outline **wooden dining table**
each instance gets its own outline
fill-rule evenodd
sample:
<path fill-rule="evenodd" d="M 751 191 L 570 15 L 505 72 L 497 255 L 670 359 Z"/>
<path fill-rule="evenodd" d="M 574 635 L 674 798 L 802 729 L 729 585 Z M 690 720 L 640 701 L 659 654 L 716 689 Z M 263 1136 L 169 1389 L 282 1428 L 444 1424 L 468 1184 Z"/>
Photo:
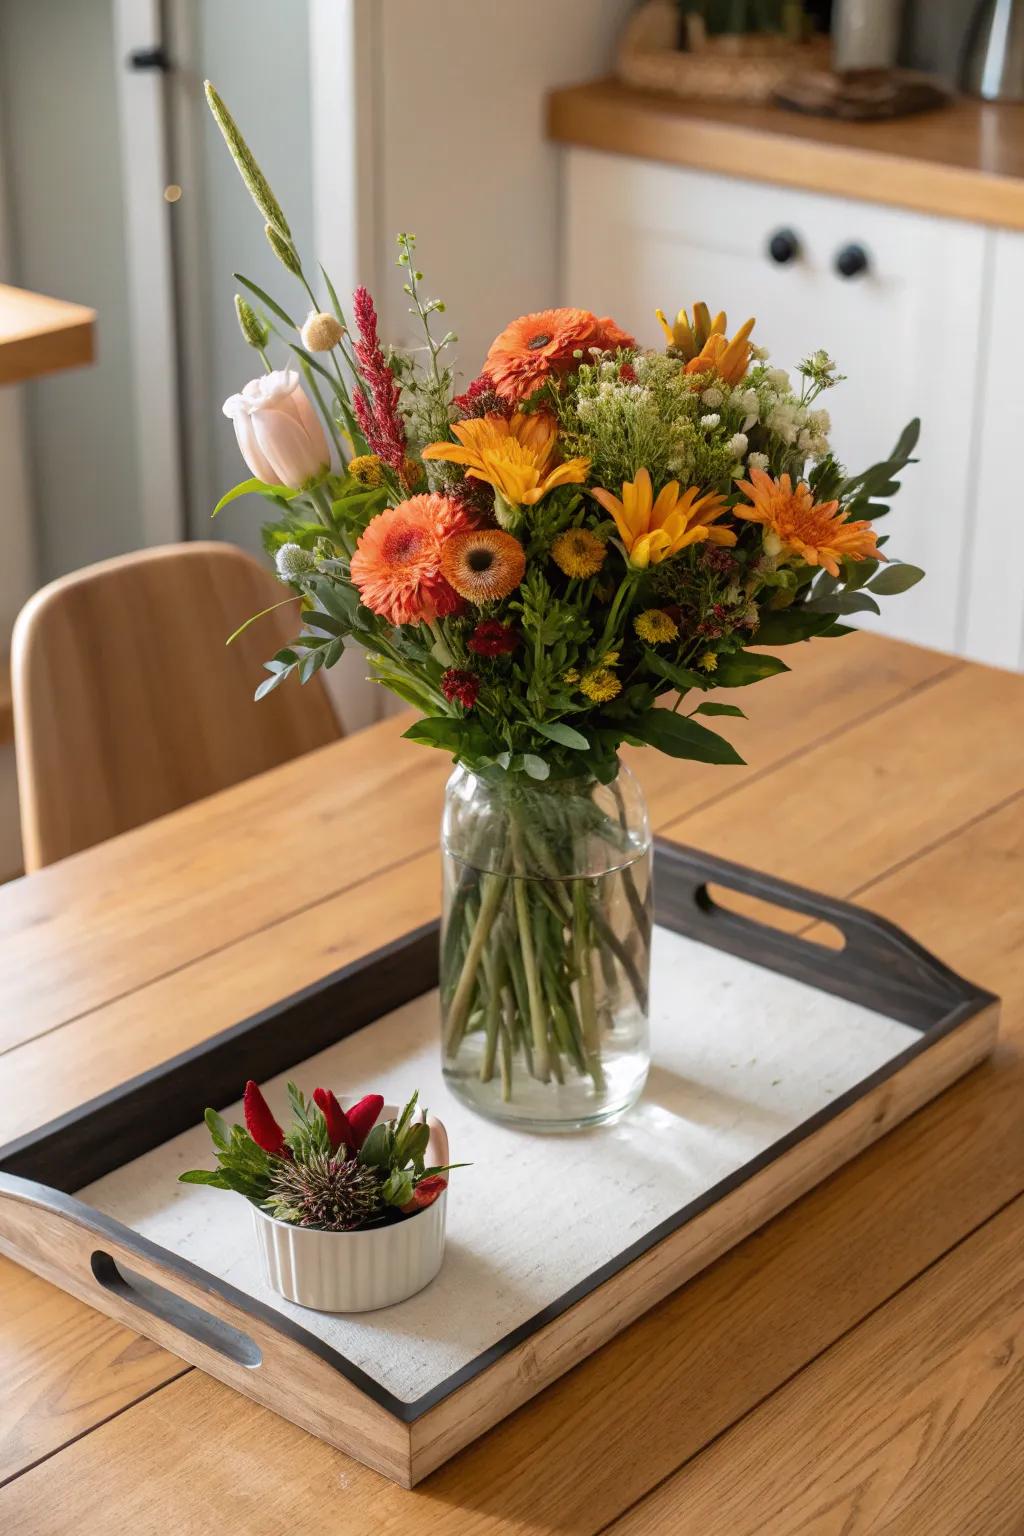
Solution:
<path fill-rule="evenodd" d="M 409 1492 L 6 1260 L 0 1260 L 0 1530 L 13 1536 L 290 1536 L 299 1530 L 337 1536 L 699 1533 L 703 1536 L 1001 1535 L 1024 1531 L 1024 679 L 864 633 L 787 648 L 789 671 L 743 692 L 749 720 L 726 722 L 748 766 L 724 769 L 632 752 L 659 834 L 858 903 L 893 920 L 955 969 L 1002 996 L 1001 1040 L 990 1059 Z M 401 739 L 405 717 L 392 719 L 0 889 L 0 1145 L 81 1104 L 436 916 L 439 905 L 438 817 L 447 759 Z"/>

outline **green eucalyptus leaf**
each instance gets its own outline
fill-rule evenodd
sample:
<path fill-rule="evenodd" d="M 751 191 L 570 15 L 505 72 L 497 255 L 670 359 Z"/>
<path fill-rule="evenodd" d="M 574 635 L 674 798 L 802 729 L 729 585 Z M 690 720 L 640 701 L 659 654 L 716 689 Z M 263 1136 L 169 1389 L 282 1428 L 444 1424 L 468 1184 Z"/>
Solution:
<path fill-rule="evenodd" d="M 531 753 L 524 753 L 522 759 L 524 771 L 534 779 L 540 781 L 546 780 L 550 773 L 550 768 L 543 758 Z"/>
<path fill-rule="evenodd" d="M 630 724 L 630 736 L 673 757 L 718 764 L 742 764 L 743 760 L 728 741 L 715 733 L 687 718 L 666 709 L 654 709 Z"/>
<path fill-rule="evenodd" d="M 812 612 L 831 614 L 850 614 L 858 612 L 866 612 L 881 613 L 878 604 L 865 592 L 856 591 L 852 592 L 840 591 L 823 598 L 813 599 L 805 606 Z"/>
<path fill-rule="evenodd" d="M 868 584 L 869 591 L 885 596 L 895 595 L 908 590 L 924 578 L 925 572 L 920 568 L 908 563 L 891 563 L 884 567 Z"/>
<path fill-rule="evenodd" d="M 693 688 L 705 690 L 712 686 L 708 677 L 668 661 L 650 649 L 645 654 L 645 660 L 649 669 L 672 684 L 678 691 L 683 692 Z"/>
<path fill-rule="evenodd" d="M 745 686 L 790 670 L 779 657 L 747 651 L 742 651 L 732 654 L 719 655 L 717 666 L 709 679 L 713 687 L 736 687 Z"/>
<path fill-rule="evenodd" d="M 590 744 L 586 736 L 563 722 L 546 722 L 534 724 L 537 732 L 552 741 L 572 750 L 583 751 L 589 750 Z"/>
<path fill-rule="evenodd" d="M 746 718 L 743 710 L 737 706 L 711 701 L 700 703 L 692 713 L 707 716 L 730 716 Z"/>
<path fill-rule="evenodd" d="M 797 607 L 764 614 L 756 632 L 756 643 L 760 646 L 775 647 L 804 641 L 820 634 L 830 626 L 831 615 L 810 612 L 802 605 Z"/>

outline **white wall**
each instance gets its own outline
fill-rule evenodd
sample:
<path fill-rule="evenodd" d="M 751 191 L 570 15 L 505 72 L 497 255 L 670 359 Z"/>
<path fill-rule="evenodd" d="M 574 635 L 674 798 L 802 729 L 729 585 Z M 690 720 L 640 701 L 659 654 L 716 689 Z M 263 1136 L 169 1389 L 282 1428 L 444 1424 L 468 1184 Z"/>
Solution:
<path fill-rule="evenodd" d="M 559 156 L 544 137 L 545 99 L 550 88 L 594 77 L 611 69 L 614 43 L 634 0 L 384 0 L 375 0 L 373 123 L 375 134 L 376 206 L 367 212 L 374 222 L 375 268 L 363 278 L 374 288 L 387 335 L 409 342 L 415 339 L 394 258 L 394 234 L 402 229 L 415 233 L 429 292 L 448 301 L 447 319 L 460 338 L 458 351 L 466 379 L 474 377 L 494 336 L 511 318 L 558 302 L 559 254 Z M 573 301 L 586 308 L 589 298 L 581 293 Z"/>
<path fill-rule="evenodd" d="M 25 387 L 28 454 L 31 472 L 35 536 L 41 580 L 140 543 L 121 181 L 115 78 L 115 52 L 111 0 L 0 0 L 0 132 L 5 146 L 15 279 L 20 285 L 97 308 L 97 361 L 92 367 L 34 380 Z"/>

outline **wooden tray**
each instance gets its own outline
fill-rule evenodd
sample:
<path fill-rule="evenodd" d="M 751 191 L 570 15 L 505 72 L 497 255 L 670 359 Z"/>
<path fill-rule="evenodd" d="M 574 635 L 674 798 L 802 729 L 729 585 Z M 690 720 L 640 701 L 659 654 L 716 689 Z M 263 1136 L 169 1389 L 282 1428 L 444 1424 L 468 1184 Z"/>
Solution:
<path fill-rule="evenodd" d="M 877 916 L 694 851 L 661 844 L 657 850 L 652 1075 L 642 1104 L 617 1126 L 570 1137 L 531 1135 L 477 1119 L 445 1093 L 439 1073 L 436 1010 L 436 925 L 420 930 L 0 1150 L 0 1251 L 407 1487 L 411 1486 L 972 1067 L 990 1051 L 996 1035 L 998 999 L 954 974 L 900 931 Z M 202 1109 L 233 1105 L 246 1076 L 268 1083 L 271 1101 L 282 1102 L 278 1073 L 356 1094 L 376 1087 L 392 1100 L 418 1085 L 449 1128 L 454 1158 L 472 1157 L 474 1167 L 454 1174 L 449 1197 L 449 1250 L 442 1273 L 421 1295 L 383 1312 L 333 1318 L 291 1307 L 267 1289 L 257 1271 L 245 1203 L 226 1193 L 175 1183 L 177 1170 L 210 1163 Z M 800 915 L 806 930 L 825 922 L 843 938 L 839 951 L 725 909 L 713 893 L 731 889 Z"/>

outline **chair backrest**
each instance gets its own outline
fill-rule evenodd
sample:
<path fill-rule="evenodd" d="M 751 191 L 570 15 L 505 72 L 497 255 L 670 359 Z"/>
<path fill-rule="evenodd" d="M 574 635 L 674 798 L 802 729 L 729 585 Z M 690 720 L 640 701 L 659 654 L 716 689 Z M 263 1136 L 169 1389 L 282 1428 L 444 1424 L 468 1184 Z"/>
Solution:
<path fill-rule="evenodd" d="M 26 871 L 33 870 L 337 739 L 342 733 L 319 674 L 301 688 L 292 679 L 256 704 L 252 694 L 264 674 L 261 664 L 293 637 L 298 627 L 297 604 L 269 613 L 226 648 L 225 640 L 244 620 L 286 597 L 286 590 L 256 559 L 229 543 L 196 542 L 147 550 L 100 563 L 59 579 L 36 593 L 17 618 L 12 645 L 11 665 L 21 824 Z"/>

